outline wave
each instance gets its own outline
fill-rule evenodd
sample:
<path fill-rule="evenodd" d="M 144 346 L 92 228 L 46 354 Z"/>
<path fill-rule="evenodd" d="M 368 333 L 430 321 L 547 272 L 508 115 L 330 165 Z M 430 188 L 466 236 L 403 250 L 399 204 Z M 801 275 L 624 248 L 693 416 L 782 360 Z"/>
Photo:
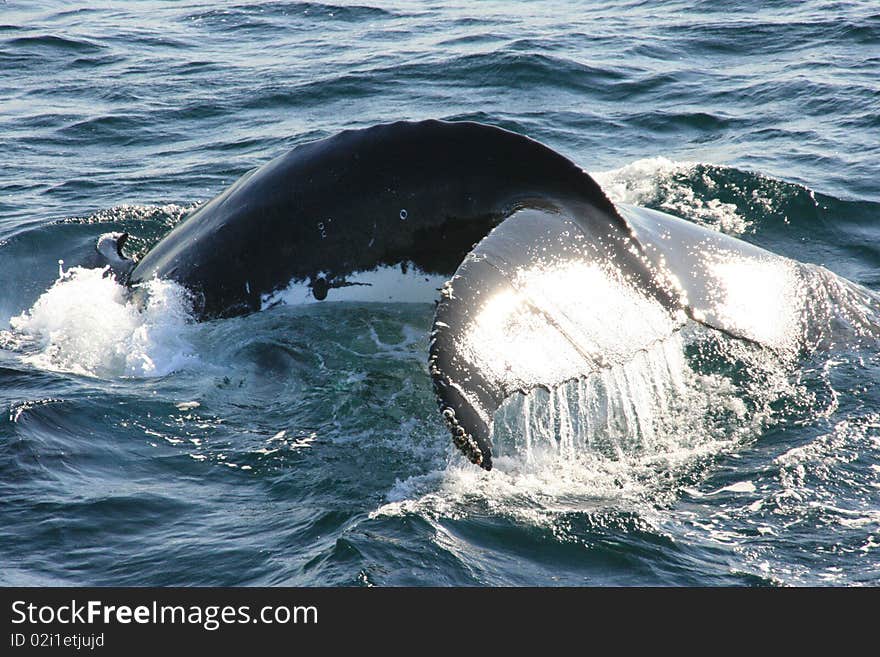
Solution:
<path fill-rule="evenodd" d="M 89 40 L 81 38 L 77 39 L 51 34 L 38 35 L 17 37 L 7 40 L 6 44 L 17 50 L 40 50 L 49 49 L 85 53 L 99 53 L 104 47 Z"/>
<path fill-rule="evenodd" d="M 880 202 L 839 198 L 818 192 L 805 185 L 734 167 L 698 162 L 676 161 L 661 156 L 637 160 L 619 168 L 591 173 L 614 202 L 643 206 L 669 213 L 748 241 L 776 253 L 797 260 L 830 267 L 837 273 L 858 284 L 874 288 L 879 281 L 880 249 L 872 245 L 880 242 L 876 219 L 880 212 Z"/>
<path fill-rule="evenodd" d="M 660 156 L 637 160 L 620 168 L 591 173 L 614 202 L 650 207 L 677 215 L 704 226 L 738 237 L 758 233 L 772 223 L 780 221 L 785 224 L 800 223 L 818 210 L 828 210 L 825 201 L 840 204 L 839 200 L 820 195 L 805 186 L 730 167 L 698 162 L 676 161 Z"/>
<path fill-rule="evenodd" d="M 252 4 L 237 4 L 224 9 L 216 9 L 190 14 L 186 17 L 191 21 L 204 22 L 223 30 L 234 30 L 243 28 L 262 29 L 272 26 L 273 21 L 281 18 L 313 21 L 334 21 L 357 22 L 392 18 L 402 15 L 394 11 L 367 5 L 340 5 L 329 3 L 307 2 L 261 2 Z"/>

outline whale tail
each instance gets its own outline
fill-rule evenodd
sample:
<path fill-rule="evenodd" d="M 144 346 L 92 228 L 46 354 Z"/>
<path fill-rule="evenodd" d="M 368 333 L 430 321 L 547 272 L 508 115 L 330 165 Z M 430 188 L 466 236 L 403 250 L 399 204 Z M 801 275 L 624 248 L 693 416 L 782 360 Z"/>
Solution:
<path fill-rule="evenodd" d="M 97 240 L 96 249 L 102 260 L 102 266 L 109 267 L 108 274 L 113 276 L 120 284 L 126 284 L 136 264 L 134 260 L 125 256 L 122 250 L 130 235 L 125 232 L 113 232 L 102 234 Z"/>
<path fill-rule="evenodd" d="M 678 330 L 686 320 L 681 305 L 657 272 L 619 265 L 627 252 L 625 236 L 616 249 L 606 226 L 593 225 L 573 208 L 536 209 L 528 208 L 518 211 L 491 231 L 466 258 L 442 291 L 431 334 L 429 368 L 442 414 L 457 446 L 474 463 L 488 470 L 492 468 L 492 418 L 502 401 L 518 392 L 525 394 L 537 387 L 548 389 L 628 361 Z"/>

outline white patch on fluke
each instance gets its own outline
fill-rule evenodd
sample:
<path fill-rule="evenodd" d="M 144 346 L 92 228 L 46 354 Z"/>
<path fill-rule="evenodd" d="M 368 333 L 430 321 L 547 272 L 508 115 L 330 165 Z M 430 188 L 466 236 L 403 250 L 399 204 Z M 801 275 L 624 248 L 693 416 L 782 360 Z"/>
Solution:
<path fill-rule="evenodd" d="M 796 350 L 805 301 L 805 290 L 797 274 L 797 264 L 778 257 L 762 259 L 729 257 L 716 259 L 709 267 L 717 284 L 717 305 L 714 310 L 724 325 L 731 327 L 734 331 L 764 345 L 779 349 Z"/>
<path fill-rule="evenodd" d="M 660 304 L 635 290 L 618 276 L 598 265 L 572 261 L 547 268 L 539 266 L 517 272 L 515 286 L 498 292 L 484 303 L 459 348 L 463 357 L 481 371 L 489 373 L 488 379 L 499 382 L 505 390 L 530 389 L 536 381 L 544 385 L 555 385 L 610 363 L 625 362 L 636 352 L 669 335 L 675 329 L 672 319 Z"/>
<path fill-rule="evenodd" d="M 356 272 L 347 277 L 348 285 L 329 289 L 326 299 L 320 301 L 314 298 L 308 281 L 293 281 L 285 289 L 263 296 L 262 301 L 263 308 L 281 303 L 295 305 L 341 301 L 361 302 L 433 303 L 439 297 L 439 290 L 446 281 L 446 277 L 438 275 L 428 275 L 412 265 L 405 274 L 396 266 L 382 266 L 370 271 Z"/>

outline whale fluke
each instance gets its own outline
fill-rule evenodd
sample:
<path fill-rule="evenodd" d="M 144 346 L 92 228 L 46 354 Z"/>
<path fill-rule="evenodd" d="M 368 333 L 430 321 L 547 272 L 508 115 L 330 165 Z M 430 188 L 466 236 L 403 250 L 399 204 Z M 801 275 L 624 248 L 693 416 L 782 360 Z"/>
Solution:
<path fill-rule="evenodd" d="M 116 276 L 138 290 L 152 277 L 174 280 L 190 290 L 200 320 L 248 313 L 277 302 L 279 292 L 295 290 L 299 300 L 420 300 L 423 292 L 435 299 L 435 279 L 451 277 L 442 289 L 430 338 L 429 369 L 442 413 L 456 444 L 476 464 L 491 469 L 493 414 L 507 397 L 539 387 L 550 388 L 629 361 L 692 320 L 736 338 L 792 355 L 804 344 L 817 344 L 846 325 L 857 335 L 878 331 L 869 318 L 870 294 L 815 266 L 797 263 L 742 241 L 657 211 L 613 204 L 584 169 L 540 143 L 510 131 L 477 123 L 429 121 L 383 124 L 304 144 L 247 174 L 215 198 L 193 211 L 134 266 L 121 252 L 126 234 L 103 235 L 98 248 Z M 400 281 L 408 270 L 418 272 L 418 284 L 405 289 Z"/>
<path fill-rule="evenodd" d="M 491 231 L 468 256 L 442 291 L 431 335 L 429 365 L 442 414 L 457 445 L 471 461 L 488 470 L 492 467 L 491 431 L 493 414 L 506 397 L 538 387 L 551 388 L 608 367 L 623 364 L 679 328 L 686 318 L 682 307 L 655 273 L 633 266 L 640 262 L 637 248 L 627 236 L 608 230 L 608 224 L 588 221 L 562 208 L 552 210 L 522 209 Z"/>
<path fill-rule="evenodd" d="M 585 214 L 594 213 L 625 231 L 627 226 L 596 183 L 571 161 L 538 142 L 504 129 L 475 123 L 428 120 L 419 122 L 399 122 L 343 132 L 323 140 L 303 144 L 242 177 L 220 195 L 193 211 L 141 259 L 130 278 L 135 287 L 155 276 L 179 282 L 193 292 L 200 318 L 232 316 L 260 310 L 264 298 L 297 282 L 311 287 L 315 298 L 334 299 L 333 289 L 343 289 L 350 275 L 383 267 L 411 266 L 427 274 L 451 275 L 476 242 L 515 210 L 563 198 L 580 199 Z M 338 288 L 324 284 L 333 280 Z"/>

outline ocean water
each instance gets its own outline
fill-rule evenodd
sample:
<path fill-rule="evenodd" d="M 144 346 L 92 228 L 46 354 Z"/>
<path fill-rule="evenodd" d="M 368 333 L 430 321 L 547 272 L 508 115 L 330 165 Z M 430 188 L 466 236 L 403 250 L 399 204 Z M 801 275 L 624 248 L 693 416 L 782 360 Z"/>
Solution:
<path fill-rule="evenodd" d="M 880 289 L 880 10 L 874 1 L 686 2 L 389 2 L 378 5 L 307 2 L 10 1 L 0 4 L 0 526 L 0 585 L 877 585 L 880 581 L 880 353 L 876 339 L 843 340 L 789 359 L 719 337 L 696 340 L 686 331 L 620 369 L 555 391 L 511 399 L 498 418 L 496 468 L 487 474 L 456 453 L 437 411 L 426 363 L 431 304 L 323 304 L 278 307 L 245 317 L 195 324 L 176 286 L 155 281 L 147 309 L 129 305 L 123 290 L 88 264 L 97 236 L 114 229 L 131 232 L 131 249 L 141 254 L 193 208 L 254 167 L 301 143 L 347 129 L 400 119 L 477 120 L 521 132 L 568 156 L 591 173 L 614 200 L 659 209 L 831 271 L 874 293 Z M 867 303 L 866 317 L 878 317 L 880 303 Z"/>

